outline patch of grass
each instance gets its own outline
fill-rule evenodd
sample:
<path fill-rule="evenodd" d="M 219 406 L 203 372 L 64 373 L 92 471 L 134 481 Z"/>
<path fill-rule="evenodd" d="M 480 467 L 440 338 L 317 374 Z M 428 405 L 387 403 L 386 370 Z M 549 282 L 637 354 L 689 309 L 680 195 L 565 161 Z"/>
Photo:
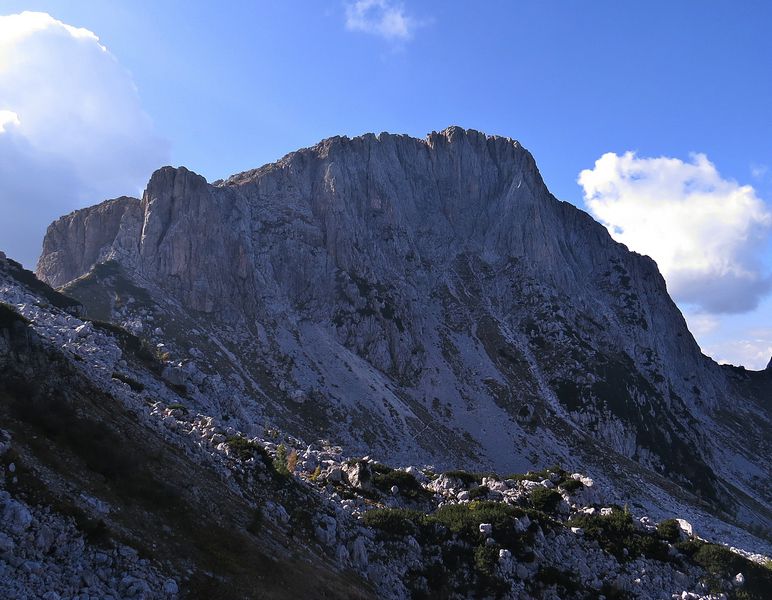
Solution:
<path fill-rule="evenodd" d="M 562 497 L 559 492 L 553 489 L 549 489 L 544 487 L 538 487 L 531 492 L 530 499 L 531 505 L 537 510 L 547 513 L 554 513 L 562 501 Z"/>

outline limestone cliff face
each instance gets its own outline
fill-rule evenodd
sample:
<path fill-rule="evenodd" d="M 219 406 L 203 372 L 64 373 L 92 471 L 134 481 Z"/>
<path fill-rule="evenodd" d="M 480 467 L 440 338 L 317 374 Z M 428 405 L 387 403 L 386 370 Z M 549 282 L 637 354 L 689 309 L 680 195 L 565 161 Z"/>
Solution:
<path fill-rule="evenodd" d="M 127 222 L 140 217 L 141 213 L 138 199 L 124 196 L 116 199 L 106 201 L 96 206 L 74 212 L 59 219 L 49 226 L 44 240 L 42 254 L 37 268 L 40 273 L 46 272 L 52 285 L 60 286 L 85 273 L 95 264 L 104 260 L 107 253 L 113 254 L 119 247 L 119 240 L 122 236 L 125 216 Z"/>
<path fill-rule="evenodd" d="M 309 432 L 388 452 L 427 452 L 433 461 L 454 457 L 474 464 L 513 468 L 555 456 L 579 456 L 582 447 L 593 453 L 593 443 L 714 496 L 734 485 L 749 493 L 766 470 L 746 440 L 763 441 L 769 426 L 769 410 L 743 404 L 743 386 L 700 352 L 653 261 L 613 241 L 604 228 L 574 206 L 556 200 L 545 187 L 532 156 L 515 141 L 453 127 L 422 140 L 387 134 L 329 139 L 263 167 L 212 185 L 187 169 L 166 167 L 154 173 L 141 200 L 122 198 L 63 217 L 49 227 L 37 274 L 57 287 L 88 274 L 96 264 L 114 260 L 134 283 L 147 288 L 157 303 L 166 302 L 167 312 L 198 324 L 174 333 L 179 349 L 205 343 L 203 332 L 216 330 L 225 341 L 228 368 L 266 396 L 258 402 L 276 418 Z M 731 477 L 718 455 L 740 455 L 750 466 L 746 477 Z M 742 425 L 720 423 L 716 413 L 734 402 Z M 311 398 L 312 412 L 292 404 L 300 397 Z M 134 317 L 121 307 L 112 317 L 126 322 Z M 736 442 L 738 428 L 745 430 L 746 442 Z"/>

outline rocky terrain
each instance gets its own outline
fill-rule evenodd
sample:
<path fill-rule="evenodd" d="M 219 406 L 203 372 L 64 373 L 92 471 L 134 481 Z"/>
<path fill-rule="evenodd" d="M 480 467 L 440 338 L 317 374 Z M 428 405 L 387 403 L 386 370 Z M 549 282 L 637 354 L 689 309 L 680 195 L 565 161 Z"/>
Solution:
<path fill-rule="evenodd" d="M 371 457 L 352 457 L 328 440 L 302 440 L 265 423 L 252 423 L 252 435 L 204 412 L 203 393 L 189 378 L 179 383 L 162 347 L 152 345 L 118 326 L 85 317 L 83 305 L 53 290 L 0 254 L 0 511 L 0 590 L 10 599 L 175 598 L 764 598 L 772 583 L 769 558 L 703 540 L 712 518 L 706 514 L 688 522 L 675 513 L 656 520 L 585 475 L 554 466 L 520 475 L 436 470 L 422 464 L 395 468 Z"/>
<path fill-rule="evenodd" d="M 166 379 L 186 388 L 207 412 L 252 435 L 256 423 L 270 423 L 299 437 L 331 439 L 354 452 L 394 464 L 429 464 L 439 469 L 464 468 L 476 471 L 521 472 L 555 463 L 587 474 L 622 497 L 633 498 L 664 513 L 677 504 L 715 515 L 718 523 L 736 523 L 768 542 L 770 527 L 770 409 L 772 370 L 753 372 L 717 364 L 700 352 L 653 261 L 618 244 L 590 216 L 550 195 L 530 154 L 514 140 L 453 127 L 422 140 L 387 134 L 331 138 L 266 166 L 211 184 L 184 168 L 163 167 L 152 176 L 142 199 L 123 197 L 62 217 L 48 228 L 37 276 L 81 302 L 89 316 L 120 325 L 162 350 Z"/>

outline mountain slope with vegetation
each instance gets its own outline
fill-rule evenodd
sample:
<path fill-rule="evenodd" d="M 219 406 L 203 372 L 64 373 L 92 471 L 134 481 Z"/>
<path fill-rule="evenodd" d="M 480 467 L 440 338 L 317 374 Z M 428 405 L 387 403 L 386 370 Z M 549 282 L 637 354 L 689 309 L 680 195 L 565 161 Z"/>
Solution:
<path fill-rule="evenodd" d="M 763 598 L 772 583 L 772 572 L 767 558 L 704 541 L 684 520 L 666 519 L 657 523 L 636 509 L 613 504 L 613 496 L 591 479 L 556 466 L 519 475 L 458 471 L 437 472 L 413 466 L 396 469 L 369 457 L 347 458 L 341 448 L 321 440 L 310 444 L 263 424 L 254 437 L 203 413 L 191 386 L 173 382 L 160 350 L 120 327 L 84 318 L 81 305 L 38 282 L 15 263 L 0 257 L 0 458 L 4 475 L 0 487 L 0 586 L 9 598 L 67 598 L 79 595 L 119 598 L 497 598 L 671 598 Z"/>

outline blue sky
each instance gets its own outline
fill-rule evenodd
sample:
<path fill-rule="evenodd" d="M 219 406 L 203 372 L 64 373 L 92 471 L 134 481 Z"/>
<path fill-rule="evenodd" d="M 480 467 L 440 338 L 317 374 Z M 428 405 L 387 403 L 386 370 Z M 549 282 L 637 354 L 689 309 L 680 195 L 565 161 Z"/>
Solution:
<path fill-rule="evenodd" d="M 96 194 L 137 193 L 157 161 L 183 164 L 212 180 L 269 162 L 290 151 L 332 135 L 387 131 L 421 135 L 455 124 L 516 138 L 533 153 L 548 185 L 556 196 L 592 211 L 595 217 L 622 232 L 620 240 L 652 254 L 679 239 L 722 240 L 703 265 L 702 252 L 674 246 L 660 261 L 671 260 L 667 281 L 704 349 L 716 358 L 763 368 L 772 352 L 772 302 L 768 293 L 772 256 L 767 213 L 772 210 L 772 57 L 772 3 L 763 1 L 595 2 L 395 2 L 391 0 L 267 2 L 47 1 L 9 1 L 0 4 L 0 15 L 39 10 L 64 23 L 94 31 L 136 91 L 128 131 L 106 139 L 96 117 L 88 115 L 90 127 L 66 137 L 122 148 L 131 168 L 112 175 L 104 163 L 80 165 L 78 173 L 106 173 L 103 187 L 92 186 L 52 204 L 41 202 L 41 228 L 56 215 L 103 199 Z M 634 209 L 653 201 L 642 187 L 628 184 L 641 178 L 658 181 L 669 172 L 665 189 L 682 210 L 652 205 L 651 214 L 661 219 L 683 219 L 665 238 L 655 225 L 632 232 Z M 704 195 L 691 196 L 677 185 L 684 172 L 704 182 Z M 122 79 L 104 93 L 129 97 Z M 703 215 L 695 232 L 683 213 Z M 581 171 L 592 170 L 591 185 L 576 183 Z M 693 154 L 703 154 L 712 168 L 692 169 L 699 161 Z M 18 111 L 3 104 L 3 79 L 0 75 L 0 110 Z M 717 236 L 712 232 L 727 222 L 735 227 Z M 662 157 L 677 159 L 682 164 L 644 161 Z M 35 156 L 37 177 L 49 168 Z M 594 208 L 585 203 L 584 193 L 596 194 Z M 13 153 L 30 140 L 19 136 Z M 33 253 L 25 249 L 24 262 L 34 261 Z M 626 197 L 607 196 L 624 188 Z M 24 189 L 19 181 L 5 190 Z M 607 152 L 614 156 L 596 166 Z M 61 68 L 51 70 L 54 83 Z"/>

